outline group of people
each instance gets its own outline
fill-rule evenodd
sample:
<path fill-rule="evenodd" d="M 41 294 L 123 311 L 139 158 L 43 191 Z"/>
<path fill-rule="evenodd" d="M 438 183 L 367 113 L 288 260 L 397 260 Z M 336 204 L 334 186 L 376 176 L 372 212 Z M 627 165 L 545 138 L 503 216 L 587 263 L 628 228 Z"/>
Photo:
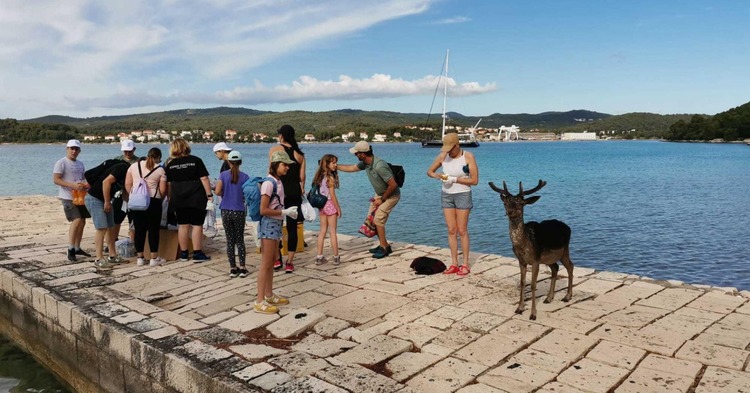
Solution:
<path fill-rule="evenodd" d="M 213 190 L 206 167 L 201 158 L 191 155 L 189 143 L 180 137 L 171 142 L 168 161 L 161 165 L 162 154 L 159 148 L 151 148 L 145 158 L 135 157 L 135 144 L 129 140 L 122 141 L 123 155 L 117 158 L 120 162 L 106 167 L 91 185 L 84 178 L 84 166 L 77 158 L 81 151 L 81 142 L 71 139 L 66 146 L 66 156 L 57 162 L 53 170 L 53 180 L 60 188 L 58 195 L 70 224 L 68 259 L 75 262 L 76 255 L 91 256 L 80 247 L 86 217 L 91 217 L 95 227 L 96 268 L 110 269 L 113 264 L 127 262 L 118 256 L 115 241 L 124 217 L 129 217 L 139 265 L 159 266 L 165 260 L 158 256 L 159 232 L 165 206 L 176 222 L 178 229 L 179 260 L 200 263 L 211 259 L 202 251 L 203 229 L 207 205 L 213 202 L 213 192 L 222 198 L 219 206 L 226 237 L 226 248 L 231 278 L 247 276 L 244 232 L 248 209 L 242 187 L 251 177 L 241 170 L 242 154 L 221 141 L 212 149 L 223 165 Z M 278 144 L 270 149 L 268 173 L 260 188 L 260 219 L 257 232 L 261 245 L 261 264 L 258 271 L 255 311 L 261 313 L 276 313 L 280 305 L 288 304 L 288 300 L 273 293 L 273 270 L 282 268 L 293 273 L 295 253 L 299 242 L 297 227 L 304 219 L 302 206 L 306 180 L 306 159 L 295 138 L 295 129 L 287 124 L 278 129 Z M 386 236 L 386 221 L 402 196 L 394 174 L 387 162 L 375 155 L 371 145 L 365 141 L 359 141 L 349 150 L 358 160 L 356 164 L 339 164 L 337 156 L 328 153 L 320 159 L 312 182 L 327 199 L 325 205 L 319 208 L 320 226 L 315 264 L 328 263 L 323 251 L 326 237 L 330 236 L 333 265 L 341 262 L 337 238 L 337 224 L 342 212 L 336 192 L 340 185 L 338 173 L 365 171 L 374 191 L 368 210 L 368 216 L 372 214 L 379 245 L 369 250 L 376 259 L 387 257 L 394 251 Z M 441 201 L 448 232 L 448 241 L 451 252 L 451 266 L 443 273 L 463 275 L 470 273 L 468 219 L 472 207 L 471 186 L 478 184 L 478 168 L 473 154 L 460 148 L 457 134 L 446 134 L 441 150 L 427 171 L 427 176 L 442 181 Z M 146 182 L 151 202 L 145 210 L 130 210 L 126 213 L 115 202 L 118 192 L 127 203 L 129 190 L 142 179 Z M 287 228 L 287 260 L 282 260 L 280 250 L 284 221 Z M 74 203 L 73 192 L 85 192 L 84 205 Z M 143 253 L 147 239 L 151 254 L 148 263 Z M 463 262 L 459 267 L 458 254 L 459 238 L 462 246 Z M 105 237 L 108 244 L 108 258 L 103 257 Z M 190 240 L 194 249 L 191 257 L 189 251 Z"/>

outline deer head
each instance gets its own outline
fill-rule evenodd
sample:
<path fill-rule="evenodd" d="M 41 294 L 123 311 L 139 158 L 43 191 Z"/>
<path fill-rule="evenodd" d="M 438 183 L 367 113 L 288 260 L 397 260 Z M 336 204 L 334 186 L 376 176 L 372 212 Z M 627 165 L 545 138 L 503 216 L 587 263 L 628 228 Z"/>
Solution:
<path fill-rule="evenodd" d="M 523 190 L 522 182 L 519 182 L 519 193 L 515 195 L 511 194 L 508 189 L 505 181 L 503 181 L 503 187 L 501 190 L 499 187 L 495 186 L 493 182 L 488 182 L 491 189 L 499 193 L 502 201 L 503 201 L 507 216 L 511 219 L 523 218 L 523 206 L 535 203 L 541 196 L 533 196 L 525 199 L 525 196 L 535 193 L 546 185 L 546 182 L 540 179 L 538 185 L 532 189 L 527 191 Z"/>

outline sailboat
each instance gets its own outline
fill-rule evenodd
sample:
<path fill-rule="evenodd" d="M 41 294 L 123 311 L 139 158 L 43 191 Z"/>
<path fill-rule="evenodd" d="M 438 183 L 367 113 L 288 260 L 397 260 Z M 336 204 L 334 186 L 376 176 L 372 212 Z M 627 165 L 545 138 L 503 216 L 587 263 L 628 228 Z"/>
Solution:
<path fill-rule="evenodd" d="M 430 140 L 422 141 L 422 147 L 442 147 L 443 142 L 442 141 L 446 133 L 446 122 L 447 118 L 446 109 L 447 105 L 448 85 L 447 81 L 448 73 L 449 51 L 446 51 L 445 64 L 443 72 L 443 75 L 446 79 L 444 83 L 442 121 L 441 137 L 440 140 Z M 458 133 L 459 146 L 463 148 L 468 148 L 479 147 L 479 143 L 476 139 L 474 132 L 479 123 L 478 121 L 474 128 L 468 128 L 468 132 Z M 440 77 L 439 80 L 444 78 Z"/>

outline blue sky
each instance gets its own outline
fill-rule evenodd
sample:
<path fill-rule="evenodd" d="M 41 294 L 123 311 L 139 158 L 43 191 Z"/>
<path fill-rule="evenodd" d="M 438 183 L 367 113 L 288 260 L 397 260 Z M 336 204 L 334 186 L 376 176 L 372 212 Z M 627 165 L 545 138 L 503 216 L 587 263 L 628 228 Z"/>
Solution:
<path fill-rule="evenodd" d="M 90 0 L 3 0 L 0 20 L 0 117 L 23 119 L 52 114 L 83 117 L 222 106 L 238 106 L 271 111 L 299 110 L 320 111 L 346 108 L 428 113 L 446 49 L 451 49 L 448 110 L 478 116 L 496 113 L 531 113 L 585 109 L 613 114 L 634 112 L 714 114 L 750 101 L 750 1 L 607 1 L 395 0 L 391 1 L 183 0 L 94 1 Z"/>

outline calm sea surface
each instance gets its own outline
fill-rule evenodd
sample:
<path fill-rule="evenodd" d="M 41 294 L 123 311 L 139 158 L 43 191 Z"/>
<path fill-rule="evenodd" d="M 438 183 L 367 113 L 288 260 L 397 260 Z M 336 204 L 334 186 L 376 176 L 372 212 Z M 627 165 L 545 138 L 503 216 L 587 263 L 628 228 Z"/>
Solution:
<path fill-rule="evenodd" d="M 474 205 L 469 226 L 473 251 L 513 256 L 508 234 L 508 223 L 499 195 L 488 187 L 489 180 L 499 184 L 506 180 L 511 191 L 517 192 L 518 182 L 522 180 L 527 190 L 543 178 L 549 184 L 537 193 L 542 199 L 525 209 L 525 220 L 561 219 L 572 228 L 571 257 L 576 265 L 611 271 L 631 273 L 654 278 L 750 289 L 750 253 L 747 242 L 750 237 L 750 148 L 743 144 L 686 144 L 649 141 L 601 141 L 597 142 L 536 142 L 486 143 L 474 150 L 479 165 L 480 183 L 474 189 Z M 422 148 L 418 143 L 374 144 L 374 153 L 388 161 L 405 166 L 406 178 L 401 201 L 392 214 L 386 231 L 390 240 L 447 247 L 446 231 L 440 203 L 440 182 L 424 174 L 439 150 Z M 66 153 L 63 145 L 0 145 L 0 195 L 57 194 L 50 174 L 54 163 Z M 341 173 L 340 199 L 343 212 L 339 225 L 339 233 L 355 235 L 366 213 L 367 201 L 373 192 L 364 173 Z M 302 144 L 307 160 L 308 188 L 317 166 L 317 160 L 325 153 L 337 154 L 341 163 L 354 163 L 356 158 L 347 151 L 351 144 Z M 243 170 L 252 176 L 266 174 L 269 144 L 236 144 L 244 159 Z M 79 158 L 89 168 L 120 153 L 118 145 L 85 145 Z M 212 177 L 217 176 L 221 164 L 213 155 L 210 144 L 194 144 L 192 152 L 204 160 Z M 137 154 L 144 155 L 150 147 L 160 147 L 166 157 L 168 145 L 138 145 Z M 306 223 L 306 229 L 317 229 L 317 223 Z"/>

